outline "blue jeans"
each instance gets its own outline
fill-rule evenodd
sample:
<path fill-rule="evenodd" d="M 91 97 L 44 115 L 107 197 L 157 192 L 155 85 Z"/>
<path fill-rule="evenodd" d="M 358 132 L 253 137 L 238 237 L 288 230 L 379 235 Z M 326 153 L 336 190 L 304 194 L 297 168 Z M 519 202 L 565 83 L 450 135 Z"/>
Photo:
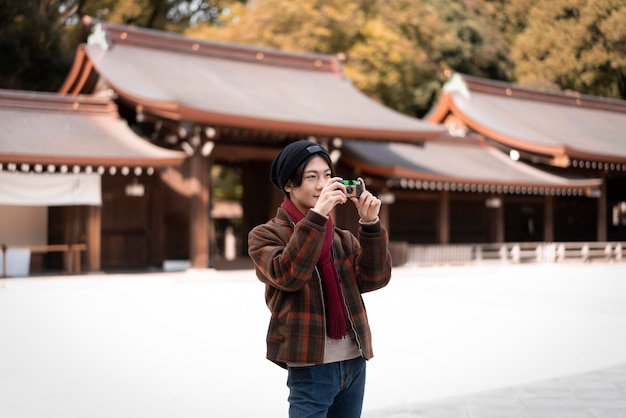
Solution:
<path fill-rule="evenodd" d="M 361 357 L 355 359 L 320 365 L 300 367 L 289 367 L 287 385 L 290 389 L 289 398 L 289 418 L 359 418 L 361 415 L 365 385 L 366 369 L 366 360 Z"/>

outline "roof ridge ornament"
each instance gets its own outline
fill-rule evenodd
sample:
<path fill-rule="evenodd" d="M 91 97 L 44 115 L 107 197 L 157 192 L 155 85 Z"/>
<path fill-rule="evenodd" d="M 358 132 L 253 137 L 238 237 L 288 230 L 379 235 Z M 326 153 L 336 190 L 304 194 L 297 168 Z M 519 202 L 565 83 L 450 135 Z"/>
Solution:
<path fill-rule="evenodd" d="M 90 45 L 95 45 L 99 46 L 104 51 L 106 51 L 110 48 L 106 39 L 106 33 L 102 27 L 101 23 L 97 23 L 94 27 L 91 34 L 88 36 L 87 43 Z"/>
<path fill-rule="evenodd" d="M 460 93 L 464 97 L 469 100 L 471 98 L 471 94 L 463 78 L 459 73 L 454 73 L 450 78 L 444 85 L 442 88 L 443 91 L 447 93 L 452 93 L 456 92 Z"/>

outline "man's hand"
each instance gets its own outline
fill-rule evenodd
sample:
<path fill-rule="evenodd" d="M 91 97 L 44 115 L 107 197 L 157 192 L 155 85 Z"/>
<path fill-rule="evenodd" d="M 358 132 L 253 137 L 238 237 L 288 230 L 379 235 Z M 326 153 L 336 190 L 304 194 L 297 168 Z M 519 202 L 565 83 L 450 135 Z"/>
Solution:
<path fill-rule="evenodd" d="M 359 198 L 353 197 L 350 198 L 355 205 L 359 214 L 361 223 L 370 223 L 376 221 L 378 218 L 381 206 L 381 201 L 367 190 L 366 189 L 364 180 L 359 177 L 358 180 L 362 183 L 363 191 Z"/>
<path fill-rule="evenodd" d="M 313 209 L 317 212 L 326 215 L 331 212 L 334 207 L 347 202 L 347 198 L 344 192 L 345 186 L 337 181 L 342 180 L 340 177 L 334 177 L 329 179 L 322 189 L 321 189 L 319 197 Z"/>

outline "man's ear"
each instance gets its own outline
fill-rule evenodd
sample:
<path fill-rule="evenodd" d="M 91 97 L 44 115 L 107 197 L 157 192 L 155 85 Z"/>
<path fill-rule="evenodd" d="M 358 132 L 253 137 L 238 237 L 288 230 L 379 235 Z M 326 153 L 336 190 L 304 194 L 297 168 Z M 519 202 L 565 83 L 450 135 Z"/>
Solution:
<path fill-rule="evenodd" d="M 291 180 L 288 180 L 285 185 L 284 187 L 284 191 L 288 193 L 290 193 L 293 189 Z"/>

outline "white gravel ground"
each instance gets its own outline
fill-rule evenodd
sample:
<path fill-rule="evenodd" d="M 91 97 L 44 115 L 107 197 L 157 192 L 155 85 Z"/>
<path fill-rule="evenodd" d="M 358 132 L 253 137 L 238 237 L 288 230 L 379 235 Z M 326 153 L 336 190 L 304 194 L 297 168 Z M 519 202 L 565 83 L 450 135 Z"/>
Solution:
<path fill-rule="evenodd" d="M 265 359 L 265 335 L 269 314 L 263 300 L 263 288 L 251 270 L 230 271 L 194 270 L 176 273 L 1 279 L 0 284 L 0 418 L 113 418 L 286 417 L 287 405 L 286 372 Z M 396 268 L 389 287 L 364 296 L 374 337 L 375 358 L 369 362 L 364 416 L 373 411 L 548 379 L 626 363 L 626 264 L 595 264 L 547 265 L 486 265 L 466 267 Z"/>

